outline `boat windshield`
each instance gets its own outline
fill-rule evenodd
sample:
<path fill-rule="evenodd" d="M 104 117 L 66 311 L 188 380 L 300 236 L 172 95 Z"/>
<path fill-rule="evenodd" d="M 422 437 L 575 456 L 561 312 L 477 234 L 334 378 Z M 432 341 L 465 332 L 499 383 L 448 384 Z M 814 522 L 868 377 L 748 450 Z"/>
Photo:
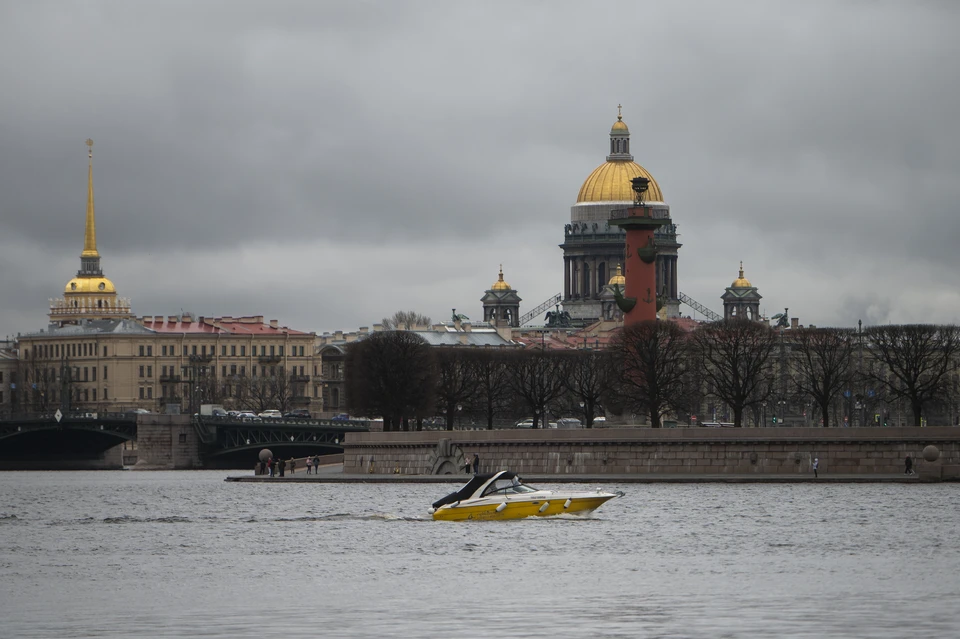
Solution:
<path fill-rule="evenodd" d="M 535 492 L 539 490 L 530 486 L 508 479 L 499 479 L 495 481 L 484 491 L 483 496 L 502 494 L 519 494 Z"/>

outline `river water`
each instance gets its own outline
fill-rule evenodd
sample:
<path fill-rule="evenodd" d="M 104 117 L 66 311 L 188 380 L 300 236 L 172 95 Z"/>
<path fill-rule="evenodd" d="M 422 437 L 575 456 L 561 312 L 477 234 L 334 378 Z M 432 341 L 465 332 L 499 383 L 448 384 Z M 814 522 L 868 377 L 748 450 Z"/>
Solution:
<path fill-rule="evenodd" d="M 224 483 L 225 471 L 119 472 L 0 472 L 0 636 L 5 637 L 661 637 L 691 638 L 744 637 L 960 637 L 960 516 L 957 485 L 847 484 L 628 484 L 603 488 L 627 492 L 586 519 L 527 520 L 508 522 L 434 522 L 425 511 L 431 502 L 460 485 Z"/>

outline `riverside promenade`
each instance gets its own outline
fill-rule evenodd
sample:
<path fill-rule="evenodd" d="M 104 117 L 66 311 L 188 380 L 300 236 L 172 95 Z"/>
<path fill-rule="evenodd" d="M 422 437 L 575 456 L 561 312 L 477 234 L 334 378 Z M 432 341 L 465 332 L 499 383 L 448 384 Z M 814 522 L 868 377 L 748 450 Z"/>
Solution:
<path fill-rule="evenodd" d="M 524 481 L 535 486 L 565 483 L 591 484 L 658 483 L 892 483 L 921 483 L 920 475 L 888 474 L 837 474 L 821 473 L 815 478 L 812 473 L 778 474 L 728 474 L 666 473 L 602 474 L 533 474 L 523 474 Z M 287 472 L 283 478 L 252 474 L 227 476 L 226 482 L 281 483 L 398 483 L 465 484 L 473 475 L 461 474 L 435 475 L 378 474 L 344 474 L 340 464 L 321 466 L 319 473 L 308 475 L 298 461 L 297 472 L 292 475 Z"/>

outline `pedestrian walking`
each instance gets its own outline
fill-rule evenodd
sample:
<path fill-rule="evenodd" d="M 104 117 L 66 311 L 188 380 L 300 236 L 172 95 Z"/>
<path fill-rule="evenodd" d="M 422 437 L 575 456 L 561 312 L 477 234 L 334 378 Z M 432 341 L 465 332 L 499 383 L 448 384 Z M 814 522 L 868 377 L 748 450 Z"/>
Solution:
<path fill-rule="evenodd" d="M 286 462 L 281 458 L 277 463 L 279 474 L 280 477 L 284 477 Z"/>
<path fill-rule="evenodd" d="M 318 455 L 315 455 L 313 459 L 314 471 L 314 475 L 318 474 L 320 462 L 319 457 Z"/>
<path fill-rule="evenodd" d="M 273 460 L 271 456 L 267 461 L 268 476 L 273 477 L 274 475 L 275 465 Z"/>
<path fill-rule="evenodd" d="M 309 475 L 311 471 L 312 465 L 312 459 L 309 455 L 306 458 L 306 464 L 307 474 Z"/>
<path fill-rule="evenodd" d="M 291 475 L 295 474 L 296 462 L 295 458 L 291 458 L 289 463 L 290 467 Z"/>
<path fill-rule="evenodd" d="M 815 478 L 819 477 L 818 476 L 819 459 L 818 458 L 814 458 L 812 466 L 812 469 L 814 473 Z"/>
<path fill-rule="evenodd" d="M 913 466 L 913 460 L 908 454 L 905 459 L 905 468 L 904 475 L 914 475 Z"/>
<path fill-rule="evenodd" d="M 478 474 L 479 470 L 480 461 L 478 453 L 475 453 L 473 459 L 473 472 L 475 475 Z"/>

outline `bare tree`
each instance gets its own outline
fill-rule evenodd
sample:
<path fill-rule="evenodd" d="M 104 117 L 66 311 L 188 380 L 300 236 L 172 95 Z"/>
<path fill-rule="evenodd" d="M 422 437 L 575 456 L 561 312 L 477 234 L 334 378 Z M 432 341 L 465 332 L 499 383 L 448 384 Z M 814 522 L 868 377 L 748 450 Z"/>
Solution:
<path fill-rule="evenodd" d="M 822 415 L 823 427 L 830 427 L 830 406 L 841 397 L 844 390 L 848 391 L 855 381 L 856 373 L 854 358 L 855 333 L 847 329 L 825 328 L 805 328 L 789 332 L 794 345 L 796 354 L 790 374 L 799 394 L 809 396 L 818 406 Z"/>
<path fill-rule="evenodd" d="M 689 361 L 688 357 L 689 345 L 688 337 L 676 323 L 653 320 L 631 325 L 626 327 L 615 336 L 610 347 L 616 365 L 620 370 L 619 385 L 624 395 L 624 401 L 635 410 L 644 412 L 649 416 L 652 427 L 659 428 L 664 415 L 671 411 L 682 409 Z"/>
<path fill-rule="evenodd" d="M 561 378 L 566 388 L 572 395 L 572 399 L 580 408 L 587 428 L 592 428 L 595 417 L 603 412 L 603 398 L 608 389 L 615 384 L 617 373 L 611 352 L 606 350 L 576 350 L 564 354 L 562 359 L 565 366 Z"/>
<path fill-rule="evenodd" d="M 348 408 L 354 414 L 367 413 L 384 418 L 385 431 L 409 429 L 409 419 L 421 419 L 434 413 L 437 378 L 434 352 L 424 339 L 414 333 L 403 331 L 376 332 L 365 339 L 348 345 L 345 361 L 345 384 Z"/>
<path fill-rule="evenodd" d="M 865 332 L 872 355 L 886 366 L 880 374 L 874 373 L 871 378 L 893 399 L 902 399 L 908 402 L 913 413 L 914 426 L 921 427 L 924 408 L 950 392 L 950 374 L 955 368 L 955 359 L 960 349 L 960 333 L 956 326 L 920 325 L 889 325 L 868 328 Z"/>
<path fill-rule="evenodd" d="M 495 417 L 503 413 L 510 402 L 512 388 L 510 384 L 509 367 L 503 352 L 490 350 L 478 350 L 471 352 L 470 364 L 472 369 L 471 377 L 475 380 L 478 394 L 474 401 L 482 408 L 486 415 L 488 429 L 492 429 Z"/>
<path fill-rule="evenodd" d="M 431 322 L 431 318 L 413 311 L 397 311 L 390 318 L 386 317 L 381 320 L 384 330 L 398 330 L 401 326 L 408 330 L 415 326 L 428 326 Z"/>
<path fill-rule="evenodd" d="M 702 359 L 705 379 L 713 385 L 713 393 L 733 409 L 735 427 L 742 427 L 744 410 L 766 400 L 772 392 L 773 381 L 768 372 L 770 358 L 776 345 L 775 334 L 766 324 L 738 318 L 703 325 L 694 332 L 693 337 L 698 357 Z"/>
<path fill-rule="evenodd" d="M 454 420 L 458 412 L 458 406 L 461 410 L 465 404 L 469 405 L 478 395 L 478 384 L 474 375 L 475 369 L 471 364 L 472 351 L 465 348 L 440 348 L 436 350 L 437 370 L 437 405 L 445 416 L 447 430 L 453 430 Z"/>
<path fill-rule="evenodd" d="M 271 379 L 262 375 L 260 376 L 244 377 L 239 380 L 240 389 L 238 403 L 245 408 L 255 413 L 259 413 L 273 408 L 273 391 Z"/>
<path fill-rule="evenodd" d="M 282 365 L 276 367 L 275 371 L 271 370 L 272 374 L 270 380 L 271 401 L 274 407 L 284 413 L 290 409 L 293 395 L 293 386 L 290 382 L 286 369 Z"/>
<path fill-rule="evenodd" d="M 534 428 L 543 428 L 548 412 L 563 395 L 566 390 L 562 378 L 563 363 L 557 354 L 548 352 L 543 349 L 537 349 L 508 354 L 508 365 L 510 386 L 520 399 L 533 413 Z"/>

